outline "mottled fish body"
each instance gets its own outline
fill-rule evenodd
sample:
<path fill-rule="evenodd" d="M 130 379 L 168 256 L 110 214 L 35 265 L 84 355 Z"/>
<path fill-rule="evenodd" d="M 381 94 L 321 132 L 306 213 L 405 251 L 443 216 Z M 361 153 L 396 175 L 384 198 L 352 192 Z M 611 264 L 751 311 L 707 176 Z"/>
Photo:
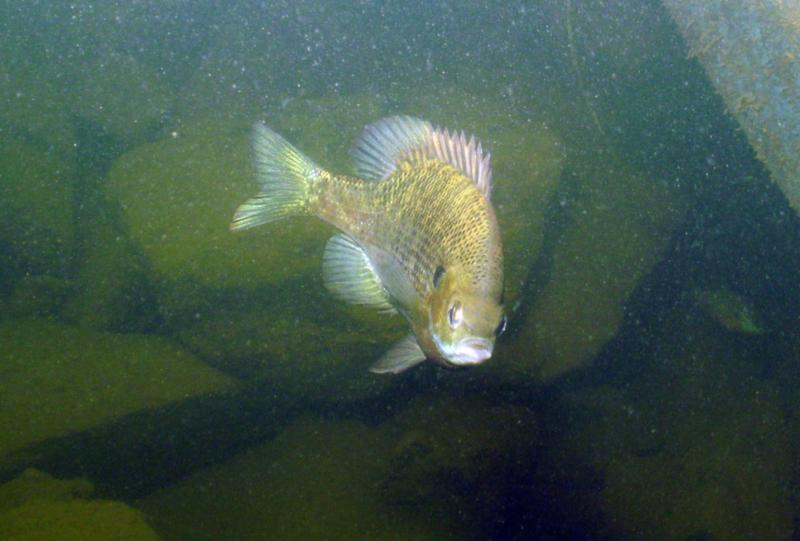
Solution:
<path fill-rule="evenodd" d="M 502 251 L 500 233 L 490 201 L 491 179 L 489 159 L 475 139 L 438 129 L 426 122 L 410 117 L 389 117 L 367 127 L 352 149 L 359 178 L 330 174 L 311 161 L 280 136 L 262 124 L 255 126 L 253 142 L 258 179 L 263 191 L 239 207 L 230 226 L 232 230 L 244 229 L 293 215 L 314 214 L 342 231 L 330 239 L 323 255 L 323 274 L 326 287 L 341 300 L 401 314 L 410 322 L 412 334 L 397 344 L 373 366 L 372 371 L 397 373 L 428 358 L 448 367 L 475 365 L 491 357 L 495 339 L 506 323 L 502 311 Z"/>

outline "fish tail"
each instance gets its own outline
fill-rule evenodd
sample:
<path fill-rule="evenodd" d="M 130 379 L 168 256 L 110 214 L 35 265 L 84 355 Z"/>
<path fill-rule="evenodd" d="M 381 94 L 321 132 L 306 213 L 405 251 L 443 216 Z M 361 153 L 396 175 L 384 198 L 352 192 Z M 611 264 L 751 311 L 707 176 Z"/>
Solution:
<path fill-rule="evenodd" d="M 255 161 L 257 180 L 261 187 L 260 193 L 239 206 L 230 225 L 230 230 L 235 231 L 246 229 L 288 217 L 307 214 L 311 183 L 323 172 L 318 166 L 278 134 L 259 121 L 254 127 L 252 143 Z"/>

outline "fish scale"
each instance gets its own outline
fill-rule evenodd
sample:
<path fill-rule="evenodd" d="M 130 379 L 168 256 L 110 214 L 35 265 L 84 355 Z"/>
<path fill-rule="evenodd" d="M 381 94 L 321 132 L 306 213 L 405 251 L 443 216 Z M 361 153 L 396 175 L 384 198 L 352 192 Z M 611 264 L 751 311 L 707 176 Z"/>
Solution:
<path fill-rule="evenodd" d="M 422 297 L 431 290 L 431 278 L 437 266 L 458 265 L 475 285 L 480 285 L 483 280 L 499 273 L 499 269 L 492 269 L 491 259 L 479 255 L 486 252 L 484 238 L 498 233 L 491 230 L 487 209 L 483 207 L 480 195 L 469 180 L 448 165 L 431 159 L 417 165 L 407 165 L 395 176 L 383 181 L 364 181 L 349 177 L 327 176 L 320 182 L 318 203 L 309 211 L 365 244 L 380 246 L 407 263 L 416 288 Z M 364 215 L 374 218 L 366 221 Z"/>

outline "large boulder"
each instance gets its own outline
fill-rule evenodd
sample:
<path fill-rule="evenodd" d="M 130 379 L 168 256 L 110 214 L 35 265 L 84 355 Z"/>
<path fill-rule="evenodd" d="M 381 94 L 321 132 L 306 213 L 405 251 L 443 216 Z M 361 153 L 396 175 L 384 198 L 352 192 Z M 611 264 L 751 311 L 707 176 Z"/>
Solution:
<path fill-rule="evenodd" d="M 107 194 L 120 205 L 125 227 L 150 264 L 155 280 L 163 284 L 190 282 L 202 287 L 252 289 L 265 286 L 272 286 L 316 272 L 320 264 L 319 258 L 330 229 L 316 219 L 297 219 L 239 234 L 230 233 L 229 227 L 235 208 L 258 191 L 251 165 L 249 126 L 236 123 L 229 125 L 211 120 L 182 128 L 158 142 L 141 146 L 125 154 L 112 165 L 107 182 Z"/>
<path fill-rule="evenodd" d="M 663 318 L 641 341 L 648 344 L 625 359 L 617 359 L 618 364 L 643 365 L 631 370 L 639 376 L 626 378 L 624 388 L 606 386 L 572 391 L 566 403 L 580 404 L 571 417 L 576 420 L 572 441 L 564 446 L 586 456 L 605 477 L 598 503 L 605 515 L 608 538 L 641 538 L 655 541 L 681 539 L 707 539 L 780 541 L 792 538 L 794 512 L 790 484 L 794 466 L 791 433 L 780 395 L 763 377 L 760 353 L 742 346 L 752 338 L 720 333 L 715 323 L 692 320 L 680 310 Z"/>
<path fill-rule="evenodd" d="M 578 195 L 570 202 L 569 219 L 548 257 L 548 281 L 533 300 L 519 333 L 508 346 L 508 362 L 499 368 L 547 380 L 589 364 L 600 350 L 616 333 L 623 319 L 626 301 L 643 279 L 660 260 L 673 232 L 682 222 L 687 206 L 686 198 L 678 185 L 665 180 L 648 178 L 608 153 L 603 160 L 580 167 L 580 184 L 574 188 Z"/>
<path fill-rule="evenodd" d="M 213 466 L 141 500 L 138 505 L 151 516 L 155 527 L 164 537 L 209 540 L 223 537 L 249 539 L 375 539 L 483 539 L 478 528 L 494 518 L 505 502 L 508 479 L 527 467 L 531 449 L 538 443 L 538 425 L 534 414 L 523 407 L 492 404 L 480 399 L 463 397 L 457 404 L 447 399 L 419 398 L 383 423 L 371 426 L 360 421 L 301 416 L 268 443 L 247 450 L 225 463 Z"/>
<path fill-rule="evenodd" d="M 82 240 L 82 254 L 67 298 L 60 315 L 67 321 L 99 330 L 115 332 L 141 332 L 154 328 L 158 318 L 158 308 L 149 278 L 146 260 L 121 226 L 103 209 L 96 213 L 91 221 L 87 221 Z"/>
<path fill-rule="evenodd" d="M 516 514 L 524 501 L 530 501 L 528 491 L 537 463 L 537 447 L 541 444 L 539 422 L 535 413 L 523 406 L 493 403 L 473 397 L 461 397 L 457 402 L 449 395 L 442 398 L 421 397 L 414 400 L 385 426 L 396 441 L 387 460 L 393 465 L 383 484 L 382 498 L 390 504 L 431 521 L 452 521 L 452 531 L 470 532 L 469 539 L 484 539 L 507 521 L 514 522 L 520 518 Z M 511 497 L 518 499 L 513 503 L 508 502 Z M 508 485 L 512 478 L 513 488 Z"/>
<path fill-rule="evenodd" d="M 684 539 L 703 534 L 712 539 L 777 541 L 789 539 L 793 530 L 793 513 L 792 499 L 786 481 L 791 475 L 793 464 L 786 423 L 775 393 L 765 386 L 754 385 L 748 389 L 739 389 L 735 400 L 720 400 L 724 405 L 709 404 L 708 398 L 691 397 L 682 405 L 672 404 L 673 411 L 659 424 L 661 441 L 613 454 L 605 467 L 605 483 L 601 504 L 617 535 L 635 533 L 653 541 Z"/>
<path fill-rule="evenodd" d="M 305 417 L 295 422 L 271 442 L 245 451 L 227 462 L 197 473 L 183 481 L 145 498 L 137 504 L 152 518 L 154 526 L 164 537 L 193 539 L 199 541 L 233 538 L 254 540 L 289 539 L 324 540 L 380 539 L 463 539 L 441 523 L 421 523 L 399 513 L 381 501 L 381 482 L 388 472 L 394 440 L 382 431 L 356 421 L 327 421 L 312 417 Z"/>
<path fill-rule="evenodd" d="M 404 335 L 406 325 L 399 316 L 376 316 L 363 309 L 346 309 L 333 301 L 320 285 L 303 287 L 293 284 L 279 293 L 272 292 L 244 297 L 235 295 L 207 299 L 208 305 L 198 306 L 196 312 L 184 314 L 171 320 L 174 325 L 177 339 L 210 364 L 249 381 L 273 385 L 285 392 L 309 400 L 320 399 L 340 402 L 377 395 L 391 385 L 393 378 L 371 374 L 368 369 L 393 343 Z"/>
<path fill-rule="evenodd" d="M 94 490 L 92 484 L 84 479 L 59 480 L 35 469 L 28 469 L 14 479 L 0 486 L 0 539 L 19 541 L 47 541 L 53 539 L 69 541 L 107 541 L 112 539 L 130 541 L 158 541 L 159 537 L 147 524 L 142 513 L 121 502 L 105 500 L 88 500 Z"/>
<path fill-rule="evenodd" d="M 206 366 L 186 351 L 161 337 L 140 335 L 114 335 L 66 325 L 50 320 L 6 320 L 0 323 L 0 338 L 3 376 L 0 380 L 0 396 L 4 405 L 0 410 L 0 459 L 45 440 L 100 426 L 127 414 L 204 394 L 230 390 L 236 385 L 232 379 Z"/>
<path fill-rule="evenodd" d="M 10 541 L 46 541 L 57 539 L 64 541 L 107 541 L 111 540 L 132 541 L 159 541 L 159 536 L 147 523 L 141 513 L 121 502 L 105 500 L 96 500 L 90 501 L 76 500 L 65 502 L 35 500 L 0 514 L 0 538 Z"/>
<path fill-rule="evenodd" d="M 33 500 L 69 501 L 75 498 L 87 498 L 92 495 L 94 488 L 91 482 L 86 479 L 73 479 L 65 480 L 57 479 L 35 468 L 28 468 L 12 480 L 0 485 L 0 512 L 15 508 Z"/>

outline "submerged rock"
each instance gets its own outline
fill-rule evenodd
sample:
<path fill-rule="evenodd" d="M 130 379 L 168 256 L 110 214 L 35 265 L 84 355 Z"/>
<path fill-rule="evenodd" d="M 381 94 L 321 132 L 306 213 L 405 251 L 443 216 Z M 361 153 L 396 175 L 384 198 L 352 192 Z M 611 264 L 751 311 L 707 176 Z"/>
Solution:
<path fill-rule="evenodd" d="M 93 331 L 42 319 L 9 320 L 0 321 L 0 342 L 3 346 L 0 391 L 4 405 L 0 410 L 0 462 L 13 461 L 13 455 L 34 444 L 108 423 L 123 415 L 199 395 L 232 389 L 235 384 L 232 379 L 206 366 L 189 353 L 161 337 L 140 335 L 118 335 Z"/>
<path fill-rule="evenodd" d="M 705 532 L 711 539 L 780 541 L 792 538 L 794 512 L 790 484 L 794 468 L 791 433 L 781 399 L 775 389 L 762 379 L 761 352 L 747 351 L 712 329 L 691 324 L 678 309 L 672 320 L 662 319 L 641 350 L 634 349 L 634 358 L 624 361 L 645 365 L 637 369 L 638 377 L 627 379 L 623 389 L 608 387 L 572 392 L 583 413 L 571 417 L 584 419 L 577 424 L 573 446 L 591 458 L 597 470 L 603 472 L 605 479 L 599 504 L 606 516 L 607 537 L 615 539 L 631 536 L 655 541 L 693 538 Z"/>
<path fill-rule="evenodd" d="M 619 532 L 635 532 L 654 541 L 684 539 L 699 531 L 709 532 L 713 539 L 779 541 L 791 538 L 793 511 L 787 481 L 791 476 L 792 460 L 783 415 L 769 390 L 755 389 L 741 396 L 723 412 L 696 411 L 668 427 L 668 437 L 673 440 L 655 454 L 625 454 L 612 459 L 605 468 L 606 483 L 601 504 Z"/>
<path fill-rule="evenodd" d="M 59 314 L 66 299 L 75 287 L 71 282 L 62 278 L 45 275 L 26 275 L 17 282 L 5 308 L 8 316 L 15 318 L 38 317 L 51 317 Z"/>
<path fill-rule="evenodd" d="M 9 510 L 34 500 L 67 501 L 77 498 L 89 498 L 94 490 L 92 483 L 86 479 L 59 480 L 35 468 L 27 468 L 19 476 L 12 480 L 0 485 L 0 512 Z"/>
<path fill-rule="evenodd" d="M 98 212 L 84 232 L 82 256 L 73 283 L 73 287 L 61 315 L 66 321 L 99 330 L 117 332 L 142 332 L 153 328 L 158 318 L 158 308 L 150 282 L 146 262 L 126 233 L 106 212 Z"/>
<path fill-rule="evenodd" d="M 627 299 L 660 258 L 674 230 L 682 221 L 686 207 L 686 200 L 679 187 L 664 180 L 646 178 L 617 159 L 605 155 L 602 163 L 584 164 L 575 202 L 571 202 L 570 218 L 549 256 L 549 280 L 536 297 L 519 333 L 509 345 L 506 356 L 508 362 L 498 368 L 516 372 L 547 380 L 589 364 L 604 345 L 615 335 L 622 320 Z"/>
<path fill-rule="evenodd" d="M 507 497 L 523 483 L 518 474 L 531 468 L 531 449 L 538 444 L 539 428 L 534 414 L 522 406 L 494 405 L 478 398 L 466 398 L 456 403 L 449 399 L 418 398 L 392 418 L 373 426 L 358 421 L 308 415 L 298 418 L 270 442 L 248 449 L 224 463 L 196 473 L 173 486 L 139 500 L 137 506 L 147 512 L 157 530 L 166 538 L 207 539 L 307 539 L 311 540 L 388 539 L 485 539 L 481 528 L 499 520 L 508 505 Z"/>
<path fill-rule="evenodd" d="M 44 541 L 54 539 L 65 541 L 107 541 L 111 539 L 130 541 L 158 541 L 160 538 L 146 522 L 142 514 L 121 502 L 102 500 L 85 501 L 81 500 L 73 500 L 65 502 L 41 500 L 36 500 L 7 511 L 0 513 L 0 538 L 9 540 Z"/>
<path fill-rule="evenodd" d="M 124 155 L 114 163 L 108 177 L 107 194 L 121 206 L 123 221 L 132 239 L 147 258 L 156 281 L 169 287 L 180 281 L 192 282 L 202 287 L 225 288 L 254 288 L 267 285 L 274 285 L 318 271 L 322 251 L 329 229 L 318 221 L 310 218 L 288 221 L 275 227 L 263 227 L 244 234 L 232 234 L 228 227 L 237 206 L 253 193 L 254 185 L 249 140 L 249 125 L 207 121 L 180 129 L 162 141 L 138 147 Z"/>
<path fill-rule="evenodd" d="M 295 284 L 278 293 L 254 295 L 246 299 L 234 295 L 221 299 L 211 297 L 207 306 L 198 307 L 196 312 L 172 320 L 179 341 L 211 365 L 251 382 L 273 385 L 282 391 L 309 401 L 318 400 L 345 402 L 379 394 L 394 383 L 393 378 L 380 377 L 367 371 L 370 365 L 405 332 L 404 323 L 398 316 L 387 321 L 372 321 L 369 314 L 361 314 L 364 318 L 352 317 L 350 312 L 342 313 L 322 290 L 311 291 L 312 287 L 299 287 Z"/>
<path fill-rule="evenodd" d="M 137 505 L 151 516 L 155 527 L 164 537 L 193 539 L 197 541 L 227 539 L 270 540 L 274 539 L 339 540 L 366 539 L 374 540 L 463 539 L 459 532 L 450 531 L 444 521 L 417 521 L 398 512 L 381 501 L 380 484 L 392 464 L 390 459 L 394 440 L 383 431 L 355 421 L 327 421 L 312 417 L 304 417 L 295 422 L 271 442 L 248 450 L 225 463 L 197 473 L 173 487 L 167 488 L 140 501 Z"/>
<path fill-rule="evenodd" d="M 92 483 L 84 479 L 60 480 L 34 469 L 28 469 L 15 479 L 0 486 L 0 538 L 7 540 L 24 540 L 107 541 L 111 539 L 130 541 L 158 541 L 159 537 L 147 524 L 142 514 L 121 502 L 88 499 L 93 491 Z"/>
<path fill-rule="evenodd" d="M 454 402 L 452 395 L 445 398 L 418 398 L 387 424 L 386 429 L 395 433 L 395 442 L 387 459 L 392 466 L 388 476 L 382 483 L 382 497 L 393 506 L 432 521 L 449 520 L 456 527 L 470 533 L 469 538 L 485 539 L 497 528 L 502 530 L 504 521 L 515 514 L 528 496 L 530 479 L 536 466 L 536 448 L 540 443 L 539 424 L 535 413 L 522 406 L 491 404 L 479 399 L 469 398 Z"/>

